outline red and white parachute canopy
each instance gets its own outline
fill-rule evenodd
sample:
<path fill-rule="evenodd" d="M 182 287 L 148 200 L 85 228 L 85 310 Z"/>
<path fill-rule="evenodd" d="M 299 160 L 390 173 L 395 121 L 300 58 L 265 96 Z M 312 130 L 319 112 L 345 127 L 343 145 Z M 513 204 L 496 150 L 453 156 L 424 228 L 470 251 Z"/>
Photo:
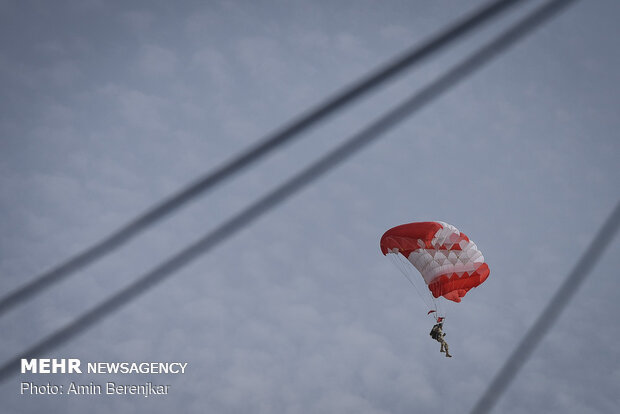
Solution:
<path fill-rule="evenodd" d="M 470 289 L 479 285 L 486 280 L 490 272 L 488 265 L 484 262 L 484 258 L 474 242 L 452 225 L 442 222 L 416 222 L 395 227 L 385 232 L 380 241 L 381 250 L 384 255 L 401 253 L 420 273 L 434 298 L 442 297 L 455 302 L 460 302 Z"/>

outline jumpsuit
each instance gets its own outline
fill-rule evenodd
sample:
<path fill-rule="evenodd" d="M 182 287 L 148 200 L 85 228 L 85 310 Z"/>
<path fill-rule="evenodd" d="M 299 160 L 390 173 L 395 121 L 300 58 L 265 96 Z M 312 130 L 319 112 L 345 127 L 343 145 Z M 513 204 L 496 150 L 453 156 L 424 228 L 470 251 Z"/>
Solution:
<path fill-rule="evenodd" d="M 449 353 L 449 347 L 447 343 L 444 339 L 445 333 L 443 333 L 442 328 L 442 323 L 441 323 L 434 325 L 430 333 L 431 336 L 441 344 L 440 352 L 445 352 L 447 358 L 452 356 Z"/>

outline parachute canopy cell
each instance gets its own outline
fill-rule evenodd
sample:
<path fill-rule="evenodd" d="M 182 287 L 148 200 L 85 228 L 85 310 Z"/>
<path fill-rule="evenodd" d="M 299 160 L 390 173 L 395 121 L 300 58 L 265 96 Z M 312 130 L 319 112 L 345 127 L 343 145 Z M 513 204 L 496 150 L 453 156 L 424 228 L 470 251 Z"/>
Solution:
<path fill-rule="evenodd" d="M 489 275 L 490 270 L 476 244 L 452 225 L 439 221 L 437 222 L 417 222 L 402 225 L 392 228 L 383 234 L 380 243 L 381 250 L 384 255 L 393 254 L 401 254 L 419 271 L 432 294 L 436 298 L 442 296 L 447 299 L 459 303 L 470 289 L 479 285 L 485 281 Z"/>

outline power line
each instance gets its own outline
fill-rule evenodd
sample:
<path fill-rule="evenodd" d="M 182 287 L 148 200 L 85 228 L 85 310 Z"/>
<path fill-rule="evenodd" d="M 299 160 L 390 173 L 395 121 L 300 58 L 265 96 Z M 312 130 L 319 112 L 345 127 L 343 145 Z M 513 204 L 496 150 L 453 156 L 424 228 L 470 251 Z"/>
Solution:
<path fill-rule="evenodd" d="M 22 358 L 30 358 L 44 353 L 66 342 L 73 337 L 145 292 L 188 263 L 230 237 L 262 215 L 360 150 L 389 129 L 429 103 L 501 52 L 548 19 L 573 0 L 553 0 L 534 11 L 429 85 L 399 105 L 317 161 L 271 192 L 191 245 L 138 279 L 129 286 L 84 314 L 80 317 L 7 362 L 0 369 L 0 381 L 17 372 Z"/>
<path fill-rule="evenodd" d="M 132 220 L 122 227 L 100 241 L 37 277 L 0 300 L 0 316 L 13 307 L 116 249 L 187 202 L 206 192 L 250 165 L 278 147 L 290 141 L 312 126 L 410 67 L 422 61 L 454 41 L 524 0 L 500 0 L 486 5 L 459 21 L 418 47 L 412 49 L 341 91 L 276 131 L 228 162 Z"/>
<path fill-rule="evenodd" d="M 620 225 L 620 201 L 598 232 L 569 275 L 542 312 L 534 324 L 527 332 L 517 347 L 510 356 L 471 411 L 472 414 L 482 414 L 490 412 L 517 374 L 547 333 L 553 326 L 565 308 L 598 261 L 607 247 L 613 239 Z"/>

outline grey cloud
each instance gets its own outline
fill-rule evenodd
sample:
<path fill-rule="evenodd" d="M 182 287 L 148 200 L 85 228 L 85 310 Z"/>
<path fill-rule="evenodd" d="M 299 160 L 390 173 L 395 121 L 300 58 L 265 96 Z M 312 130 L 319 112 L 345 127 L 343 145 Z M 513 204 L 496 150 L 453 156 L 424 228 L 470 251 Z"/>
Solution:
<path fill-rule="evenodd" d="M 8 413 L 61 412 L 294 412 L 466 412 L 550 297 L 617 200 L 618 166 L 617 114 L 620 66 L 614 42 L 618 37 L 618 2 L 582 2 L 364 151 L 170 279 L 50 355 L 103 361 L 184 360 L 190 365 L 182 377 L 105 377 L 117 381 L 157 380 L 173 384 L 167 398 L 97 397 L 63 398 L 19 396 L 15 388 L 21 379 L 44 381 L 98 380 L 102 377 L 16 376 L 0 386 L 3 407 Z M 106 234 L 153 203 L 211 169 L 343 85 L 440 28 L 466 10 L 460 2 L 356 2 L 356 11 L 346 2 L 216 2 L 174 5 L 159 1 L 140 8 L 125 4 L 65 2 L 36 11 L 24 5 L 2 5 L 0 85 L 5 92 L 0 119 L 0 291 L 4 293 Z M 359 129 L 463 55 L 466 48 L 454 48 L 437 62 L 424 66 L 356 105 L 207 197 L 201 198 L 108 258 L 0 320 L 0 354 L 5 360 L 124 286 Z M 541 411 L 552 413 L 610 412 L 618 403 L 617 341 L 620 329 L 610 316 L 617 314 L 617 239 L 565 314 L 501 401 L 497 412 Z M 447 338 L 455 358 L 445 359 L 428 335 L 431 323 L 422 300 L 378 249 L 378 237 L 390 226 L 417 220 L 443 220 L 456 225 L 477 242 L 491 266 L 491 277 L 457 305 L 447 304 Z"/>

